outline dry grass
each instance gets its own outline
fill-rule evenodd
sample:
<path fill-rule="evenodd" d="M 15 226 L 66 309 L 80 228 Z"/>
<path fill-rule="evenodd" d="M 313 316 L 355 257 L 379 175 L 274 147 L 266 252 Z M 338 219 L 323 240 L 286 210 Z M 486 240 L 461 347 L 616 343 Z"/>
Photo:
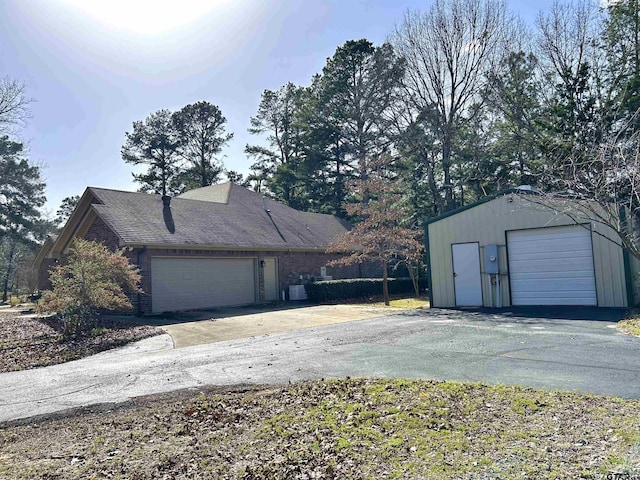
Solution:
<path fill-rule="evenodd" d="M 640 422 L 640 402 L 603 397 L 523 388 L 449 382 L 392 380 L 350 379 L 301 383 L 287 387 L 236 389 L 209 389 L 201 393 L 187 392 L 137 400 L 128 405 L 79 413 L 65 417 L 0 429 L 0 478 L 15 479 L 49 478 L 80 479 L 90 478 L 169 479 L 207 478 L 236 479 L 386 478 L 445 479 L 604 478 L 611 470 L 639 475 L 637 451 L 633 450 Z"/>
<path fill-rule="evenodd" d="M 621 320 L 617 325 L 619 329 L 629 334 L 634 335 L 640 337 L 640 312 L 636 310 L 632 310 L 625 319 Z"/>
<path fill-rule="evenodd" d="M 390 300 L 390 305 L 386 306 L 383 301 L 372 304 L 377 307 L 394 308 L 410 309 L 425 308 L 430 308 L 429 299 L 424 297 L 419 298 L 411 297 L 407 297 L 403 298 L 397 298 Z"/>
<path fill-rule="evenodd" d="M 383 295 L 377 295 L 364 298 L 348 299 L 344 299 L 337 302 L 327 302 L 332 304 L 337 303 L 341 303 L 357 305 L 372 306 L 387 308 L 401 308 L 405 309 L 418 308 L 429 308 L 429 302 L 428 297 L 424 297 L 416 298 L 415 296 L 406 294 L 395 294 L 390 296 L 390 305 L 387 307 L 384 303 Z"/>

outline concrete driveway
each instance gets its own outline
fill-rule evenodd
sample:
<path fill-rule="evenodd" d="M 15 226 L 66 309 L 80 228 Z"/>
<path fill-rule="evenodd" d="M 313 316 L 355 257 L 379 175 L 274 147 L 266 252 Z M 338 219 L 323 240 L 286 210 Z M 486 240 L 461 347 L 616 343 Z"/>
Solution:
<path fill-rule="evenodd" d="M 229 308 L 223 308 L 207 311 L 184 312 L 168 318 L 155 319 L 155 323 L 173 338 L 174 348 L 179 348 L 277 333 L 319 326 L 328 325 L 388 315 L 390 310 L 374 306 L 356 305 L 313 305 L 288 303 L 271 306 L 260 306 Z"/>
<path fill-rule="evenodd" d="M 96 403 L 121 402 L 136 396 L 205 385 L 280 384 L 310 379 L 352 376 L 430 378 L 512 384 L 640 398 L 640 339 L 622 334 L 615 329 L 615 322 L 623 312 L 615 310 L 522 310 L 507 312 L 439 310 L 434 309 L 355 321 L 173 350 L 170 335 L 162 335 L 126 347 L 62 365 L 0 375 L 0 421 L 23 418 Z"/>

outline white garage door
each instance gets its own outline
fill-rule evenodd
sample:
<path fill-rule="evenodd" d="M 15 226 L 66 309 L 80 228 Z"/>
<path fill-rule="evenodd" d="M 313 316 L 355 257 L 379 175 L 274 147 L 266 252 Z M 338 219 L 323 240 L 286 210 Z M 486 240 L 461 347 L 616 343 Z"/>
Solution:
<path fill-rule="evenodd" d="M 250 304 L 255 302 L 255 271 L 253 259 L 234 259 L 178 258 L 151 258 L 152 310 L 155 313 L 222 306 Z"/>
<path fill-rule="evenodd" d="M 556 227 L 508 232 L 507 237 L 509 264 L 509 275 L 511 290 L 511 300 L 513 305 L 597 305 L 591 234 L 590 230 L 581 226 Z"/>

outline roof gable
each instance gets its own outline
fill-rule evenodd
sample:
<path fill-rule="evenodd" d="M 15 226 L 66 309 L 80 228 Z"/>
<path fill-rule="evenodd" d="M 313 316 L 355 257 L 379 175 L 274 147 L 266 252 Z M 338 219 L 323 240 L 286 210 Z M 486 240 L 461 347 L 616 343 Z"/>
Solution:
<path fill-rule="evenodd" d="M 244 189 L 244 188 L 229 182 L 208 186 L 192 190 L 190 190 L 179 195 L 175 198 L 180 198 L 198 200 L 219 203 L 228 203 L 231 190 L 234 187 Z"/>

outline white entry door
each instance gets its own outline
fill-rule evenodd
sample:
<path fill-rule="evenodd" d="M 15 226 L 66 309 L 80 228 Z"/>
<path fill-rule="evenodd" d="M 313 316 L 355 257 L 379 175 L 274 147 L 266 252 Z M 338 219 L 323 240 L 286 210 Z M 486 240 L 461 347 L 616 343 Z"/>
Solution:
<path fill-rule="evenodd" d="M 277 258 L 269 257 L 264 259 L 264 283 L 265 301 L 273 301 L 279 299 L 279 294 L 277 268 Z"/>
<path fill-rule="evenodd" d="M 454 279 L 456 306 L 483 306 L 482 297 L 479 248 L 479 243 L 465 243 L 463 244 L 453 244 L 452 248 Z"/>

